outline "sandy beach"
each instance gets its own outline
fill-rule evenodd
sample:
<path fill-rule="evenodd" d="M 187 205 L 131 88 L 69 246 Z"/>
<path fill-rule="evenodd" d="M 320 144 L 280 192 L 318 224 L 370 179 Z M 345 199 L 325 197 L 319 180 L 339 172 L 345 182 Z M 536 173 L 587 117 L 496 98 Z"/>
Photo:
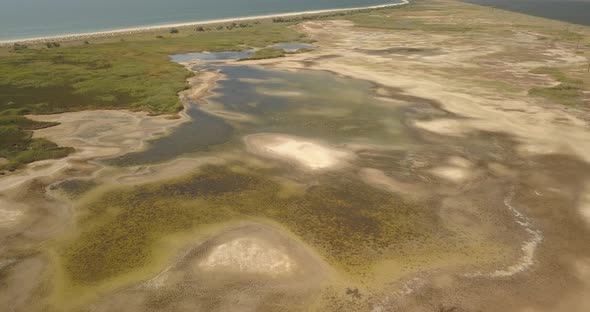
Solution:
<path fill-rule="evenodd" d="M 181 23 L 174 23 L 159 25 L 149 25 L 130 28 L 118 29 L 83 33 L 63 34 L 59 35 L 30 38 L 25 38 L 5 40 L 0 40 L 0 47 L 12 45 L 16 43 L 23 44 L 40 44 L 51 41 L 66 41 L 83 40 L 133 34 L 145 32 L 154 31 L 170 28 L 187 27 L 202 25 L 207 25 L 231 22 L 254 21 L 252 20 L 282 17 L 293 17 L 312 14 L 319 14 L 337 12 L 342 12 L 369 9 L 377 9 L 403 5 L 409 4 L 409 0 L 402 0 L 401 2 L 388 4 L 362 7 L 335 9 L 317 10 L 286 13 L 282 13 L 263 15 L 238 17 L 232 18 L 196 21 Z"/>

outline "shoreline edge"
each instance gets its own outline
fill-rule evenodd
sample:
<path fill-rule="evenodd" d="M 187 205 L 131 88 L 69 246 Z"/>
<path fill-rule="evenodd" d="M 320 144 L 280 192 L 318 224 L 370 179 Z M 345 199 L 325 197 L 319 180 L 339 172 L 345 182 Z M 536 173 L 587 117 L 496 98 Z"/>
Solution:
<path fill-rule="evenodd" d="M 406 5 L 410 3 L 410 0 L 401 0 L 400 2 L 378 5 L 360 7 L 304 11 L 251 16 L 239 17 L 178 23 L 165 24 L 161 25 L 143 26 L 110 30 L 91 32 L 67 34 L 28 38 L 0 40 L 0 47 L 6 47 L 15 44 L 40 44 L 52 41 L 71 41 L 122 35 L 126 35 L 178 27 L 186 27 L 202 25 L 208 25 L 222 23 L 247 21 L 280 17 L 289 17 L 313 14 L 318 14 L 336 12 L 342 12 L 369 9 L 378 9 Z"/>

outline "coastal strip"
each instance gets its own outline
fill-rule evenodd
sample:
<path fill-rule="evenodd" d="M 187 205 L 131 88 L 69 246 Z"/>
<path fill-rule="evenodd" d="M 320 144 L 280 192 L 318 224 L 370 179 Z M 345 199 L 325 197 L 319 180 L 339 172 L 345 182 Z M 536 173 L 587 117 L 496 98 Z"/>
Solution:
<path fill-rule="evenodd" d="M 231 22 L 239 22 L 282 17 L 294 17 L 308 15 L 350 11 L 361 10 L 379 9 L 404 5 L 409 4 L 411 0 L 402 0 L 399 2 L 379 5 L 360 7 L 333 9 L 316 10 L 285 13 L 240 17 L 199 21 L 180 23 L 175 23 L 160 25 L 145 26 L 111 30 L 71 34 L 67 34 L 30 38 L 13 39 L 5 40 L 0 40 L 0 47 L 6 47 L 15 44 L 40 44 L 57 41 L 60 42 L 66 41 L 85 40 L 96 38 L 101 38 L 122 35 L 127 35 L 160 30 L 171 28 L 179 28 L 183 27 L 200 26 Z"/>

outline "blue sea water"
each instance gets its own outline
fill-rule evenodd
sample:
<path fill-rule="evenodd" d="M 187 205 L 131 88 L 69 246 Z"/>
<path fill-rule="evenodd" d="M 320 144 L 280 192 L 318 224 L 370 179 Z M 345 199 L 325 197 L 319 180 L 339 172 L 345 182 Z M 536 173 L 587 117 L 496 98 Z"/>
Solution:
<path fill-rule="evenodd" d="M 151 25 L 157 25 L 238 17 L 328 9 L 368 6 L 399 2 L 401 0 L 0 0 L 0 40 L 18 39 L 67 34 L 110 30 Z"/>
<path fill-rule="evenodd" d="M 567 22 L 585 25 L 590 25 L 590 0 L 463 0 L 466 2 L 485 5 L 536 16 L 565 21 Z"/>

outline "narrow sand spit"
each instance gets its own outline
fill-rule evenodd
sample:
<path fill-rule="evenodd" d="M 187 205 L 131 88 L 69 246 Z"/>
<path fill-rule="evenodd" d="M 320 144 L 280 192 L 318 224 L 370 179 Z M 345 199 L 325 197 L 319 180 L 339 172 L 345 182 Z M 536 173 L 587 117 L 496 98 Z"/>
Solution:
<path fill-rule="evenodd" d="M 303 94 L 301 92 L 295 91 L 274 90 L 265 88 L 259 88 L 258 90 L 257 88 L 257 93 L 266 95 L 270 96 L 287 97 L 295 97 L 300 96 Z"/>
<path fill-rule="evenodd" d="M 268 243 L 260 239 L 244 237 L 235 239 L 226 243 L 216 246 L 207 257 L 203 261 L 199 263 L 199 267 L 207 271 L 237 272 L 244 273 L 259 273 L 273 275 L 271 276 L 290 274 L 295 269 L 296 265 L 290 257 L 282 251 L 269 245 Z"/>
<path fill-rule="evenodd" d="M 251 152 L 268 157 L 281 159 L 293 162 L 302 167 L 313 170 L 331 169 L 345 165 L 353 156 L 350 152 L 343 150 L 334 148 L 308 139 L 280 134 L 259 134 L 247 136 L 244 140 Z"/>

